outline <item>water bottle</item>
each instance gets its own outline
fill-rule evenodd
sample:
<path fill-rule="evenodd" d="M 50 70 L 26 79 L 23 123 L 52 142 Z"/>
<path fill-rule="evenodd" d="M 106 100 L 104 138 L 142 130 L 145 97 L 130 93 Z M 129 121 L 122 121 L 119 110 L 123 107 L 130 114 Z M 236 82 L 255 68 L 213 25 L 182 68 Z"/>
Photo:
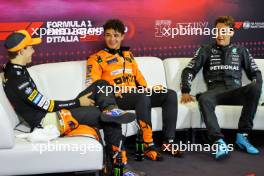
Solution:
<path fill-rule="evenodd" d="M 114 165 L 113 172 L 114 172 L 114 176 L 123 176 L 124 164 L 123 166 L 121 152 L 118 152 L 117 156 L 116 157 L 116 161 Z"/>

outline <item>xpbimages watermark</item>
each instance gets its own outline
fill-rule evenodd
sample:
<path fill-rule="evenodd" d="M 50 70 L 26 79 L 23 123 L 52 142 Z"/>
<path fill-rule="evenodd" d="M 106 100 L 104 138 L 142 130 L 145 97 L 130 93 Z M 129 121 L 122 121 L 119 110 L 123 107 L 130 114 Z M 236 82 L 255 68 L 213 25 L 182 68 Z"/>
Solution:
<path fill-rule="evenodd" d="M 218 35 L 232 35 L 234 30 L 233 28 L 220 28 L 222 29 L 214 28 L 209 28 L 208 26 L 208 22 L 198 22 L 180 23 L 172 24 L 172 20 L 157 20 L 155 24 L 155 30 L 156 28 L 155 37 L 161 38 L 163 37 L 170 38 L 174 38 L 178 36 L 212 36 L 212 38 L 217 38 Z"/>
<path fill-rule="evenodd" d="M 184 151 L 197 152 L 211 152 L 212 154 L 216 154 L 216 153 L 219 149 L 224 150 L 226 149 L 225 145 L 219 144 L 212 144 L 214 145 L 206 144 L 193 144 L 189 141 L 186 143 L 182 143 L 182 141 L 181 140 L 179 144 L 163 144 L 162 150 L 164 151 L 168 151 L 172 153 L 172 154 L 176 154 L 179 151 L 186 152 Z M 228 144 L 227 147 L 228 152 L 234 151 L 234 145 L 232 144 Z"/>
<path fill-rule="evenodd" d="M 52 142 L 48 141 L 47 143 L 40 143 L 32 144 L 32 150 L 41 153 L 39 154 L 43 154 L 45 152 L 77 152 L 80 154 L 85 154 L 88 152 L 101 151 L 102 149 L 102 148 L 101 144 L 97 143 L 98 144 L 91 144 L 87 143 L 87 144 L 82 143 L 84 144 L 70 143 L 72 144 L 64 143 L 59 143 L 58 141 Z"/>
<path fill-rule="evenodd" d="M 93 24 L 92 20 L 80 20 L 66 21 L 62 20 L 64 21 L 47 21 L 46 23 L 46 27 L 36 28 L 31 28 L 32 32 L 32 35 L 35 35 L 46 39 L 46 43 L 62 43 L 75 42 L 79 42 L 86 38 L 93 37 L 97 38 L 97 37 L 102 35 L 104 31 L 102 26 L 97 26 Z M 127 32 L 129 27 L 125 27 L 125 32 Z"/>
<path fill-rule="evenodd" d="M 97 86 L 98 89 L 97 93 L 102 93 L 106 95 L 107 97 L 110 94 L 116 94 L 129 93 L 133 93 L 146 94 L 146 96 L 150 96 L 154 93 L 160 94 L 158 93 L 165 93 L 165 95 L 168 91 L 168 89 L 160 85 L 157 86 L 154 86 L 150 88 L 148 88 L 141 86 L 136 87 L 132 86 Z"/>

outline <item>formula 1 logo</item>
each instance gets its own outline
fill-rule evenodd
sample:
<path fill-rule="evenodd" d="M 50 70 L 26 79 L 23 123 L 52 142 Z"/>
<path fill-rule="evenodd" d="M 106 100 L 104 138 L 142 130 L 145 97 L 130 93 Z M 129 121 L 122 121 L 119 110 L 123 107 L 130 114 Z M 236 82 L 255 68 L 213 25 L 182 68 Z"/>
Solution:
<path fill-rule="evenodd" d="M 240 29 L 238 30 L 242 29 L 246 30 L 251 29 L 264 29 L 264 22 L 248 21 L 241 21 L 239 22 L 235 22 L 235 29 Z"/>
<path fill-rule="evenodd" d="M 13 32 L 19 30 L 23 30 L 23 29 L 28 31 L 30 35 L 34 36 L 39 37 L 45 40 L 47 44 L 52 43 L 66 43 L 83 42 L 100 41 L 103 33 L 103 29 L 102 25 L 97 26 L 94 25 L 92 20 L 65 20 L 61 21 L 56 21 L 34 22 L 13 22 L 15 23 L 8 22 L 4 23 L 0 23 L 0 40 L 4 40 Z M 125 32 L 128 39 L 133 37 L 135 33 L 135 25 L 127 20 L 126 24 L 127 24 Z"/>
<path fill-rule="evenodd" d="M 156 20 L 155 24 L 155 28 L 156 32 L 155 33 L 155 37 L 169 37 L 171 35 L 169 31 L 165 30 L 168 29 L 169 29 L 172 23 L 172 21 L 170 20 Z"/>
<path fill-rule="evenodd" d="M 7 37 L 13 32 L 19 30 L 26 30 L 32 35 L 34 31 L 32 29 L 40 28 L 44 23 L 45 22 L 4 22 L 0 23 L 0 41 L 6 40 Z"/>

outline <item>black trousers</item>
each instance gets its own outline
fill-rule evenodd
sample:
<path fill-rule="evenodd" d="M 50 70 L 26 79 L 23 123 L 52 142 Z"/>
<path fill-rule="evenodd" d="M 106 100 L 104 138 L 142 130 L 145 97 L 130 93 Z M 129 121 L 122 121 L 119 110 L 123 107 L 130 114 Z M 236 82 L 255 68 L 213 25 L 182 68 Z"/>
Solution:
<path fill-rule="evenodd" d="M 122 94 L 123 98 L 116 98 L 116 100 L 118 107 L 124 110 L 132 110 L 132 109 L 136 111 L 137 119 L 137 120 L 141 120 L 151 126 L 151 107 L 162 107 L 163 124 L 163 128 L 164 140 L 174 139 L 175 137 L 175 133 L 177 117 L 178 107 L 177 95 L 175 91 L 168 89 L 168 93 L 154 93 L 150 96 L 145 95 L 147 94 L 141 93 L 124 93 Z"/>
<path fill-rule="evenodd" d="M 100 118 L 101 112 L 99 108 L 94 106 L 89 106 L 91 107 L 82 107 L 71 109 L 70 112 L 71 112 L 73 117 L 77 120 L 79 124 L 87 125 L 99 129 L 103 129 L 104 134 L 104 138 L 106 145 L 113 146 L 111 145 L 119 146 L 120 142 L 123 138 L 122 133 L 122 129 L 120 124 L 110 123 L 105 123 L 100 121 Z"/>
<path fill-rule="evenodd" d="M 101 91 L 99 91 L 99 87 L 104 87 L 109 86 L 108 82 L 106 81 L 100 80 L 95 82 L 83 91 L 78 95 L 78 98 L 86 94 L 92 92 L 93 94 L 89 97 L 95 101 L 95 103 L 98 107 L 94 106 L 78 107 L 79 108 L 70 109 L 70 111 L 75 119 L 77 120 L 79 124 L 88 125 L 99 129 L 103 129 L 104 133 L 104 137 L 106 144 L 106 145 L 113 146 L 111 145 L 119 146 L 120 142 L 121 139 L 122 141 L 122 129 L 120 124 L 110 123 L 104 123 L 100 121 L 100 116 L 102 112 L 101 113 L 102 110 L 110 105 L 116 105 L 115 97 L 114 94 L 109 94 L 106 97 L 106 93 L 97 93 Z"/>
<path fill-rule="evenodd" d="M 110 105 L 116 105 L 115 95 L 112 93 L 110 93 L 106 94 L 107 90 L 107 87 L 110 86 L 108 82 L 104 80 L 100 80 L 96 81 L 80 93 L 77 97 L 78 98 L 79 98 L 84 95 L 88 93 L 92 92 L 92 94 L 89 98 L 93 99 L 101 111 Z"/>
<path fill-rule="evenodd" d="M 200 95 L 198 101 L 202 117 L 208 130 L 208 134 L 210 138 L 214 141 L 224 137 L 219 126 L 215 112 L 216 105 L 242 105 L 243 107 L 240 118 L 238 126 L 239 132 L 244 133 L 249 133 L 252 129 L 253 125 L 253 121 L 257 108 L 259 100 L 261 93 L 261 89 L 262 85 L 254 82 L 253 82 L 243 87 L 230 89 L 223 86 L 218 87 L 214 89 L 208 91 Z"/>

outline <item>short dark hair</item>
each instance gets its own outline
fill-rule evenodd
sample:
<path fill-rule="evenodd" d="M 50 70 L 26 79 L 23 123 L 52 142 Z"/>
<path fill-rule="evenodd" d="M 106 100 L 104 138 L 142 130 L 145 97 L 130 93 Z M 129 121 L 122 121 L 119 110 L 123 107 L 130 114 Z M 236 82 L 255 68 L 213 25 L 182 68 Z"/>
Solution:
<path fill-rule="evenodd" d="M 233 17 L 231 16 L 219 16 L 215 21 L 215 26 L 219 23 L 223 23 L 232 28 L 235 26 L 235 21 Z"/>
<path fill-rule="evenodd" d="M 21 48 L 21 50 L 13 52 L 9 51 L 7 51 L 7 55 L 9 60 L 15 59 L 19 53 L 22 49 Z M 23 49 L 27 49 L 28 46 L 27 46 L 24 48 Z"/>
<path fill-rule="evenodd" d="M 111 19 L 107 20 L 103 26 L 105 32 L 107 29 L 112 29 L 121 33 L 122 34 L 126 33 L 125 32 L 125 26 L 121 20 L 117 19 Z"/>
<path fill-rule="evenodd" d="M 20 51 L 12 52 L 8 51 L 7 54 L 9 60 L 11 60 L 17 57 L 17 56 L 19 52 Z"/>

